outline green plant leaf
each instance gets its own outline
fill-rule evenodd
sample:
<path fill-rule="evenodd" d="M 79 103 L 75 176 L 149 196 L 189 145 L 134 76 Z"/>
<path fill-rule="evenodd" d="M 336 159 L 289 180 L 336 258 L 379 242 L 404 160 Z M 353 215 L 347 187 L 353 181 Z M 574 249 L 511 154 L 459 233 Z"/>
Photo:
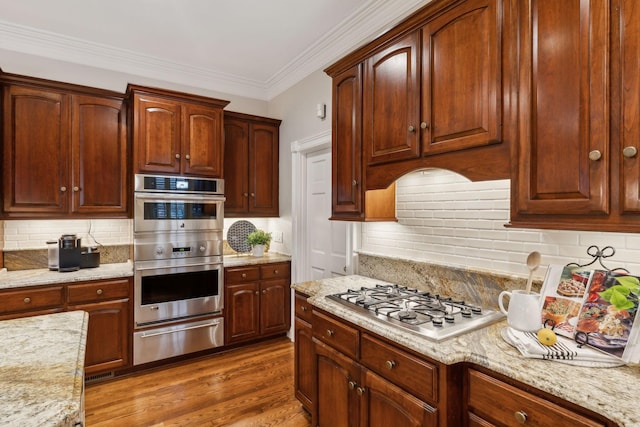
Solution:
<path fill-rule="evenodd" d="M 628 289 L 633 293 L 638 294 L 640 290 L 640 281 L 637 277 L 633 276 L 620 276 L 616 277 L 616 281 L 622 286 Z"/>
<path fill-rule="evenodd" d="M 619 291 L 614 289 L 612 292 L 610 300 L 611 304 L 615 306 L 617 310 L 627 309 L 631 308 L 635 306 L 633 302 L 628 300 L 626 295 Z"/>
<path fill-rule="evenodd" d="M 599 295 L 604 299 L 609 302 L 611 302 L 612 294 L 615 292 L 622 294 L 625 298 L 630 294 L 630 290 L 627 288 L 621 285 L 615 285 L 602 292 L 598 292 Z"/>

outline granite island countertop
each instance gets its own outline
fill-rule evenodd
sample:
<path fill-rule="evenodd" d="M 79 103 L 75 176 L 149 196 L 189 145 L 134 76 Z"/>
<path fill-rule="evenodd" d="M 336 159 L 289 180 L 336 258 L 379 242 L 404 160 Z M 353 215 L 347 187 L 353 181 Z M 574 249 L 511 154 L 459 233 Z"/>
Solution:
<path fill-rule="evenodd" d="M 84 365 L 88 320 L 88 314 L 80 310 L 61 313 L 0 321 L 0 393 L 3 397 L 0 401 L 0 425 L 27 427 L 75 426 L 78 421 L 84 422 L 83 398 L 84 394 Z"/>
<path fill-rule="evenodd" d="M 640 426 L 640 409 L 634 402 L 640 394 L 640 366 L 624 366 L 613 368 L 580 367 L 559 362 L 526 358 L 501 338 L 501 331 L 507 326 L 504 320 L 489 326 L 452 338 L 437 342 L 379 321 L 325 298 L 326 295 L 345 291 L 349 288 L 366 287 L 390 283 L 358 275 L 347 276 L 293 284 L 291 288 L 310 296 L 309 303 L 314 306 L 442 363 L 451 365 L 462 362 L 469 362 L 486 368 L 559 397 L 600 414 L 621 426 Z"/>

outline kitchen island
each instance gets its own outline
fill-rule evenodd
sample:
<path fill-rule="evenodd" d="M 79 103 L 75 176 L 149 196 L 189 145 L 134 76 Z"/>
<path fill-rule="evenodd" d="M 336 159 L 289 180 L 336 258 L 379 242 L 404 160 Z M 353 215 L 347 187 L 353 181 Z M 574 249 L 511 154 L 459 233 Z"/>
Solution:
<path fill-rule="evenodd" d="M 84 365 L 88 320 L 88 314 L 81 310 L 61 313 L 8 320 L 0 322 L 0 393 L 2 397 L 0 404 L 0 424 L 4 425 L 25 427 L 30 426 L 75 426 L 84 424 Z"/>
<path fill-rule="evenodd" d="M 437 342 L 382 322 L 325 298 L 326 295 L 342 292 L 350 288 L 355 289 L 390 283 L 366 277 L 355 275 L 301 283 L 292 285 L 295 290 L 309 296 L 308 303 L 322 310 L 416 352 L 447 365 L 453 365 L 464 362 L 487 369 L 602 415 L 620 426 L 640 426 L 640 409 L 632 403 L 640 393 L 640 368 L 629 366 L 610 368 L 581 367 L 558 362 L 525 358 L 515 349 L 502 339 L 501 332 L 506 326 L 506 320 L 453 338 Z"/>

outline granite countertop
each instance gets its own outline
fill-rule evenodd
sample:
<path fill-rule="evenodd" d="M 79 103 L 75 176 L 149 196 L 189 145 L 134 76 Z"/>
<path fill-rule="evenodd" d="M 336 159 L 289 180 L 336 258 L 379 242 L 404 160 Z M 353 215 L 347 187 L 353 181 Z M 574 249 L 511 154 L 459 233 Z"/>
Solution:
<path fill-rule="evenodd" d="M 501 321 L 490 326 L 439 342 L 433 341 L 408 331 L 386 324 L 325 298 L 326 295 L 344 291 L 349 288 L 369 287 L 378 284 L 390 284 L 383 281 L 361 276 L 348 276 L 293 284 L 292 288 L 309 296 L 310 304 L 406 347 L 445 364 L 470 362 L 537 388 L 600 414 L 622 426 L 640 426 L 640 408 L 634 404 L 640 393 L 640 366 L 624 366 L 613 368 L 580 367 L 559 362 L 524 358 L 519 352 L 502 339 L 501 332 L 506 326 L 506 321 Z"/>
<path fill-rule="evenodd" d="M 264 264 L 280 262 L 290 261 L 291 257 L 290 256 L 272 252 L 267 252 L 261 257 L 254 257 L 250 254 L 246 254 L 224 255 L 223 261 L 224 263 L 224 267 L 233 267 Z"/>
<path fill-rule="evenodd" d="M 0 321 L 0 393 L 3 397 L 0 401 L 0 423 L 4 425 L 25 427 L 32 426 L 73 426 L 79 421 L 84 422 L 83 394 L 85 347 L 87 334 L 88 314 L 81 310 L 47 315 Z"/>

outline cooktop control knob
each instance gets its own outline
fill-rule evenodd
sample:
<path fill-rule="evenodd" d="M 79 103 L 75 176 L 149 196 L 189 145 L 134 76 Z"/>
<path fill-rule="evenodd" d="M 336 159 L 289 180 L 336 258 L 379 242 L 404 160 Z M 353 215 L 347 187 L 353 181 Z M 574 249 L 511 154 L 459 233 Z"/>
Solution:
<path fill-rule="evenodd" d="M 156 255 L 160 256 L 161 255 L 164 253 L 164 248 L 161 246 L 157 246 L 155 250 Z"/>
<path fill-rule="evenodd" d="M 207 247 L 203 244 L 199 246 L 199 251 L 201 252 L 205 252 L 206 248 Z"/>

